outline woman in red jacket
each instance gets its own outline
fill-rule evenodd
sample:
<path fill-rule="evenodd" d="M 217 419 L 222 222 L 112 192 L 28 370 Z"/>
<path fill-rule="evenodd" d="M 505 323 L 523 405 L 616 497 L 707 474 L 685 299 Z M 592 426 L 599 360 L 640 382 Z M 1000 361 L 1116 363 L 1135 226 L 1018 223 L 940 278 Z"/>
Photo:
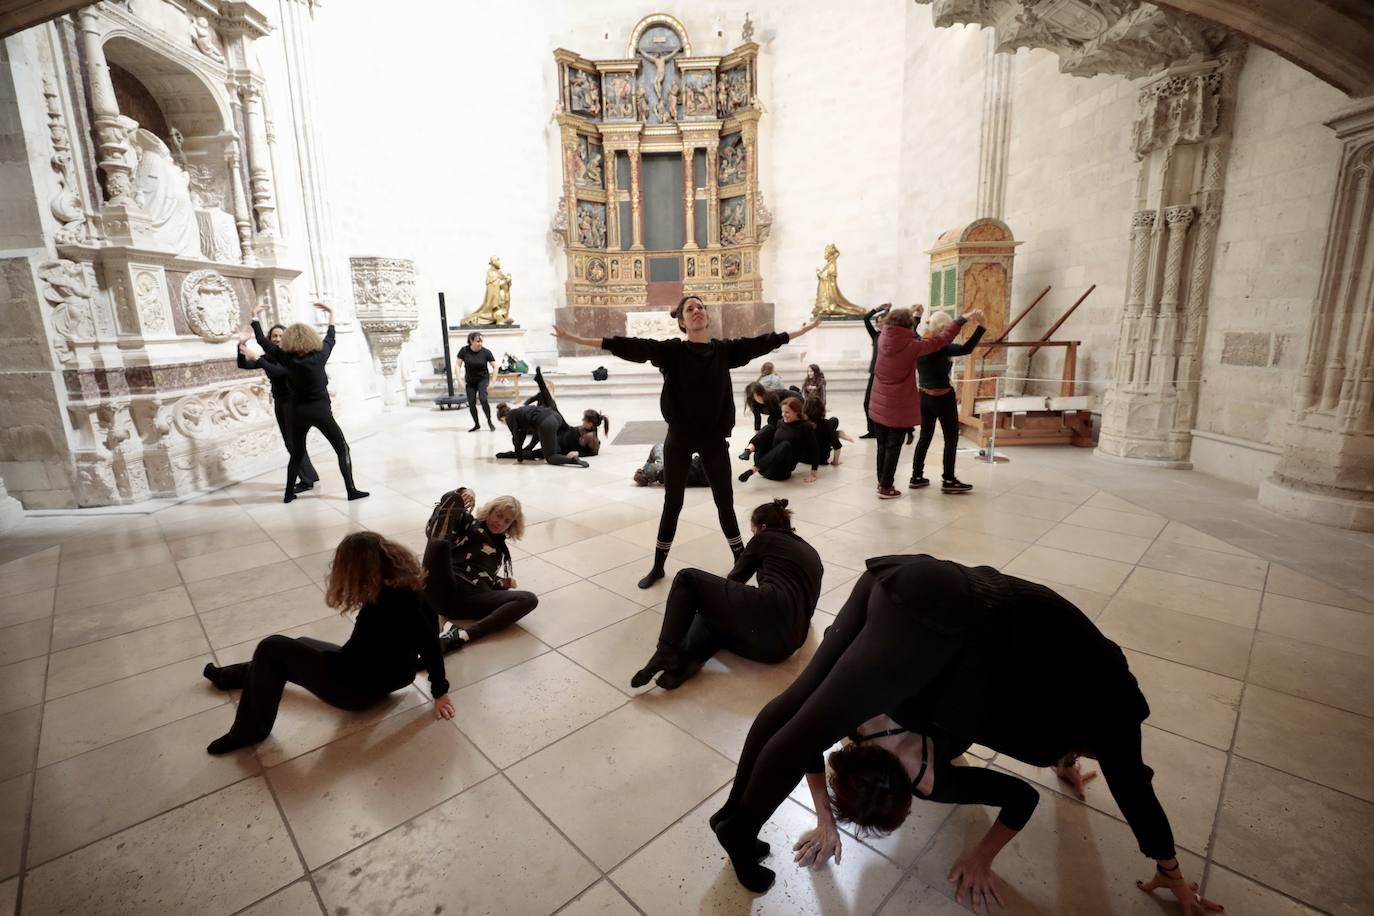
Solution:
<path fill-rule="evenodd" d="M 967 321 L 982 322 L 982 310 L 973 310 L 948 325 L 936 335 L 927 339 L 913 338 L 913 330 L 922 306 L 915 306 L 915 315 L 911 309 L 893 309 L 885 316 L 877 345 L 878 354 L 874 370 L 873 387 L 867 413 L 877 435 L 877 495 L 883 499 L 898 498 L 902 493 L 893 486 L 903 442 L 907 434 L 921 423 L 919 395 L 916 384 L 916 357 L 937 351 L 952 342 Z"/>

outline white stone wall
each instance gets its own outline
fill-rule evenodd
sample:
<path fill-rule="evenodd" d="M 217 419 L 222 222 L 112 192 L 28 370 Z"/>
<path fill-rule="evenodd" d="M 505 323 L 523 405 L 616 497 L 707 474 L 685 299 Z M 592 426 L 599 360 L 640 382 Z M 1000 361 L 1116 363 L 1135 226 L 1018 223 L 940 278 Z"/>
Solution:
<path fill-rule="evenodd" d="M 1268 50 L 1252 47 L 1239 79 L 1235 126 L 1213 276 L 1197 429 L 1271 447 L 1262 452 L 1270 464 L 1281 437 L 1305 351 L 1308 323 L 1318 284 L 1326 229 L 1338 171 L 1340 143 L 1323 121 L 1345 104 L 1346 96 Z M 1224 472 L 1200 453 L 1200 468 Z"/>

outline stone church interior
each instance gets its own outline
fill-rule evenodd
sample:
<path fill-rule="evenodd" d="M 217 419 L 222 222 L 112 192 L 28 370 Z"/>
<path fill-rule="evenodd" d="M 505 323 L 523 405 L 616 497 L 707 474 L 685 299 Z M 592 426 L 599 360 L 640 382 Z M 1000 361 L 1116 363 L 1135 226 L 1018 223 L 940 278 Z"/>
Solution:
<path fill-rule="evenodd" d="M 596 3 L 294 0 L 26 0 L 0 15 L 0 914 L 855 914 L 1353 914 L 1374 908 L 1374 167 L 1374 7 L 1364 0 L 726 0 Z"/>

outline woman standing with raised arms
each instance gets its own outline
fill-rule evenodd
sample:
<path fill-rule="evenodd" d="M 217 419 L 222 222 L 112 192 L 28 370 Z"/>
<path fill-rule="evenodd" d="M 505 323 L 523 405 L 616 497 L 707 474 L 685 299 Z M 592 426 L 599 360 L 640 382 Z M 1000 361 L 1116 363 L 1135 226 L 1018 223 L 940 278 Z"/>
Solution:
<path fill-rule="evenodd" d="M 627 337 L 583 338 L 553 326 L 554 336 L 586 346 L 602 348 L 625 360 L 652 363 L 665 377 L 659 405 L 669 429 L 664 444 L 664 474 L 665 500 L 656 543 L 653 567 L 638 584 L 647 589 L 664 576 L 664 565 L 672 543 L 683 504 L 686 479 L 693 453 L 701 455 L 723 531 L 736 560 L 744 549 L 732 503 L 732 486 L 727 440 L 734 426 L 735 414 L 730 372 L 819 326 L 819 318 L 790 333 L 770 333 L 748 338 L 714 339 L 710 337 L 710 316 L 701 298 L 686 295 L 671 312 L 688 339 L 659 340 Z"/>

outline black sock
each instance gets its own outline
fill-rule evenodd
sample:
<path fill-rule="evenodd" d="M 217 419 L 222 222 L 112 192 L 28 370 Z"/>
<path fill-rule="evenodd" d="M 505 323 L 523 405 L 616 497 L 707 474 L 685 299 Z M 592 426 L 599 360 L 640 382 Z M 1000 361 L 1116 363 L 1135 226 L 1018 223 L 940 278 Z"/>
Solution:
<path fill-rule="evenodd" d="M 259 742 L 242 739 L 235 736 L 230 732 L 211 742 L 206 749 L 208 754 L 217 755 L 226 754 Z"/>
<path fill-rule="evenodd" d="M 749 469 L 740 474 L 738 478 L 739 482 L 746 483 L 752 476 L 756 472 L 752 469 Z"/>
<path fill-rule="evenodd" d="M 668 547 L 655 547 L 653 567 L 638 583 L 638 587 L 642 589 L 650 588 L 653 584 L 665 576 L 665 564 L 669 551 Z"/>
<path fill-rule="evenodd" d="M 721 822 L 714 830 L 719 841 L 729 857 L 739 882 L 746 889 L 754 893 L 764 893 L 772 886 L 776 876 L 772 870 L 757 863 L 755 857 L 756 837 L 744 842 L 736 842 L 730 835 L 730 822 L 726 820 Z"/>

